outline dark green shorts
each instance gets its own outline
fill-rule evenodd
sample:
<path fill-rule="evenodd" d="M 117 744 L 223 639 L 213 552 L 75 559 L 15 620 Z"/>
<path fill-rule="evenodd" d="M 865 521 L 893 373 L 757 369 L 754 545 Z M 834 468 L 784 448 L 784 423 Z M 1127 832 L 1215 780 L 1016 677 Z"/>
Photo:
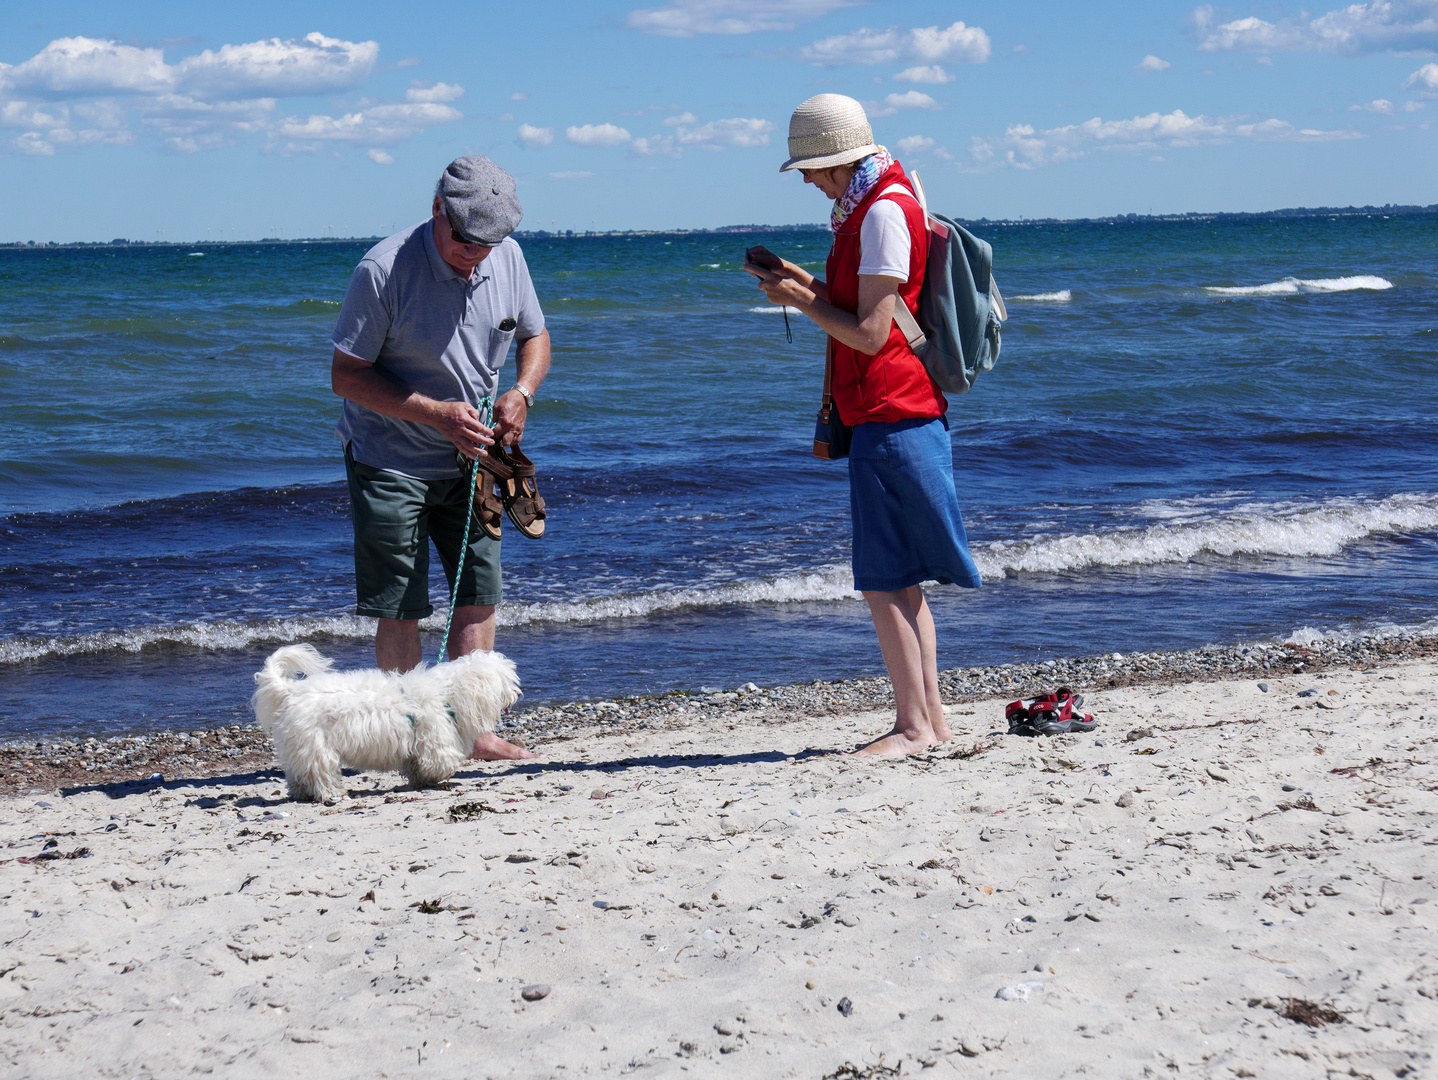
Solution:
<path fill-rule="evenodd" d="M 425 480 L 407 477 L 353 461 L 347 446 L 345 455 L 354 534 L 354 553 L 357 595 L 356 615 L 390 619 L 421 619 L 434 613 L 428 597 L 429 541 L 433 539 L 452 593 L 458 555 L 464 532 L 469 491 L 466 479 Z M 500 542 L 491 539 L 472 523 L 456 606 L 493 605 L 501 600 Z"/>

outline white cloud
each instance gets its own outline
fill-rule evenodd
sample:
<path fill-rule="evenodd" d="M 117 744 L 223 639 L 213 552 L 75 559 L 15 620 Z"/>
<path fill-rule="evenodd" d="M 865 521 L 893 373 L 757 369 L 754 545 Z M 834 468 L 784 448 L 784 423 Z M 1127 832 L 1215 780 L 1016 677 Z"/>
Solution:
<path fill-rule="evenodd" d="M 1145 56 L 1141 62 L 1136 66 L 1136 70 L 1142 73 L 1154 73 L 1166 70 L 1171 67 L 1171 63 L 1154 55 L 1150 54 Z"/>
<path fill-rule="evenodd" d="M 937 109 L 942 107 L 932 97 L 925 93 L 914 90 L 901 94 L 891 93 L 885 97 L 884 102 L 886 106 L 896 109 Z"/>
<path fill-rule="evenodd" d="M 641 156 L 663 155 L 676 158 L 681 157 L 685 148 L 715 151 L 737 148 L 749 148 L 768 145 L 775 126 L 772 122 L 757 118 L 729 118 L 698 124 L 695 116 L 687 112 L 662 122 L 667 126 L 673 127 L 673 134 L 634 138 L 631 149 L 634 153 Z"/>
<path fill-rule="evenodd" d="M 566 130 L 566 140 L 580 145 L 605 147 L 618 145 L 632 141 L 632 136 L 628 130 L 610 123 L 597 125 L 586 124 L 581 126 L 569 126 Z"/>
<path fill-rule="evenodd" d="M 631 148 L 635 154 L 642 156 L 649 156 L 662 155 L 677 158 L 682 157 L 682 152 L 674 136 L 657 136 L 641 137 L 634 139 Z"/>
<path fill-rule="evenodd" d="M 174 70 L 165 64 L 162 50 L 142 48 L 82 37 L 55 39 L 33 57 L 15 66 L 0 66 L 0 85 L 24 93 L 58 96 L 125 93 L 159 93 L 171 89 L 176 82 Z"/>
<path fill-rule="evenodd" d="M 933 148 L 936 141 L 930 137 L 915 135 L 902 138 L 896 144 L 900 152 L 907 155 L 927 151 Z"/>
<path fill-rule="evenodd" d="M 68 113 L 61 113 L 61 123 L 53 127 L 24 131 L 9 143 L 17 150 L 28 155 L 52 156 L 58 147 L 73 148 L 90 145 L 126 145 L 135 142 L 134 135 L 127 129 L 111 129 L 91 127 L 77 129 L 69 125 Z"/>
<path fill-rule="evenodd" d="M 689 38 L 701 34 L 739 35 L 796 29 L 800 23 L 823 17 L 833 11 L 850 6 L 858 0 L 672 0 L 667 7 L 632 10 L 625 23 L 632 29 L 661 36 Z"/>
<path fill-rule="evenodd" d="M 868 102 L 864 105 L 866 113 L 871 119 L 891 116 L 902 110 L 911 109 L 935 110 L 944 107 L 929 95 L 915 89 L 902 94 L 892 93 L 886 96 L 881 103 Z"/>
<path fill-rule="evenodd" d="M 395 67 L 401 69 L 417 66 L 422 62 L 420 58 L 416 56 L 410 56 L 402 59 L 396 62 Z"/>
<path fill-rule="evenodd" d="M 463 86 L 438 82 L 431 86 L 416 82 L 411 88 L 406 91 L 405 98 L 407 102 L 424 102 L 447 103 L 456 100 L 464 94 Z"/>
<path fill-rule="evenodd" d="M 522 92 L 515 92 L 510 94 L 508 99 L 512 101 L 523 101 L 527 100 L 527 94 Z"/>
<path fill-rule="evenodd" d="M 1272 119 L 1252 123 L 1241 117 L 1188 116 L 1179 109 L 1167 114 L 1154 113 L 1120 121 L 1104 121 L 1100 118 L 1040 132 L 1028 125 L 1012 125 L 1003 136 L 972 139 L 969 153 L 978 164 L 991 167 L 1006 166 L 1027 169 L 1078 159 L 1096 150 L 1144 151 L 1167 147 L 1187 147 L 1233 141 L 1236 137 L 1256 141 L 1288 141 L 1311 142 L 1362 138 L 1358 132 L 1298 129 L 1288 122 Z"/>
<path fill-rule="evenodd" d="M 678 127 L 676 137 L 680 145 L 713 150 L 732 148 L 746 148 L 767 145 L 769 141 L 769 134 L 776 126 L 768 120 L 748 118 L 733 118 L 714 121 L 695 127 Z"/>
<path fill-rule="evenodd" d="M 521 144 L 530 147 L 539 147 L 551 145 L 554 137 L 554 128 L 542 128 L 533 126 L 527 123 L 522 123 L 517 130 L 517 135 Z"/>
<path fill-rule="evenodd" d="M 0 101 L 0 128 L 40 128 L 68 125 L 68 109 L 63 106 L 45 106 L 19 100 Z"/>
<path fill-rule="evenodd" d="M 349 142 L 376 147 L 410 137 L 429 125 L 457 120 L 462 114 L 445 104 L 463 95 L 462 86 L 414 83 L 403 104 L 369 103 L 340 117 L 313 115 L 306 119 L 283 115 L 277 108 L 278 98 L 345 92 L 360 86 L 374 70 L 380 46 L 374 41 L 352 42 L 313 32 L 300 39 L 270 39 L 209 49 L 168 65 L 161 50 L 84 37 L 58 38 L 18 65 L 0 64 L 0 127 L 25 129 L 11 145 L 25 153 L 53 153 L 58 148 L 135 141 L 127 123 L 133 114 L 162 138 L 161 146 L 182 154 L 232 144 L 245 134 L 268 134 L 267 150 L 286 138 L 306 140 L 284 147 L 285 152 L 301 152 Z"/>
<path fill-rule="evenodd" d="M 907 29 L 896 27 L 880 30 L 861 28 L 853 33 L 826 38 L 803 48 L 800 55 L 810 63 L 820 66 L 865 65 L 914 59 L 923 63 L 982 63 L 987 61 L 991 52 L 991 41 L 984 30 L 956 21 L 943 31 L 937 27 Z"/>
<path fill-rule="evenodd" d="M 264 98 L 226 102 L 206 102 L 180 95 L 170 94 L 151 99 L 141 105 L 143 122 L 166 136 L 165 144 L 169 149 L 186 154 L 231 145 L 242 135 L 266 131 L 275 123 L 276 98 Z"/>
<path fill-rule="evenodd" d="M 924 84 L 947 84 L 955 78 L 942 67 L 937 65 L 909 67 L 893 76 L 894 81 L 908 82 Z"/>
<path fill-rule="evenodd" d="M 447 105 L 428 103 L 407 103 L 375 106 L 337 117 L 317 113 L 306 118 L 286 117 L 276 126 L 276 134 L 288 138 L 322 143 L 337 142 L 360 143 L 370 145 L 389 145 L 411 137 L 430 125 L 459 119 L 462 114 Z"/>
<path fill-rule="evenodd" d="M 367 156 L 376 163 L 382 165 L 388 165 L 393 164 L 395 159 L 389 154 L 383 150 L 376 148 L 370 148 L 367 152 Z"/>
<path fill-rule="evenodd" d="M 189 93 L 204 97 L 293 96 L 349 90 L 361 84 L 371 73 L 380 49 L 375 41 L 355 43 L 331 38 L 315 31 L 301 40 L 276 38 L 239 45 L 224 45 L 217 51 L 207 50 L 181 61 L 176 67 L 179 86 Z"/>
<path fill-rule="evenodd" d="M 1414 72 L 1403 84 L 1404 89 L 1416 89 L 1425 94 L 1438 95 L 1438 63 L 1427 63 Z"/>
<path fill-rule="evenodd" d="M 1349 106 L 1349 112 L 1367 112 L 1382 115 L 1391 115 L 1394 110 L 1393 102 L 1380 98 L 1365 104 L 1357 104 Z"/>
<path fill-rule="evenodd" d="M 554 179 L 579 179 L 591 177 L 595 175 L 592 171 L 559 171 L 557 172 L 552 172 L 548 175 Z"/>
<path fill-rule="evenodd" d="M 1438 0 L 1368 0 L 1311 17 L 1305 12 L 1298 18 L 1272 23 L 1253 16 L 1220 23 L 1215 6 L 1202 4 L 1191 15 L 1200 36 L 1201 51 L 1326 51 L 1346 55 L 1359 55 L 1379 51 L 1420 51 L 1438 48 Z"/>

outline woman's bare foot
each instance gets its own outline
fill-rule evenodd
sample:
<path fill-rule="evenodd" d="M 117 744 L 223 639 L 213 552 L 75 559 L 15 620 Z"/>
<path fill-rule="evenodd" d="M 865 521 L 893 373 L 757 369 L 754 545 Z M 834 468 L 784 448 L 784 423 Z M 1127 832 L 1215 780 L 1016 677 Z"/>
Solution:
<path fill-rule="evenodd" d="M 935 742 L 942 743 L 950 741 L 953 737 L 951 730 L 941 710 L 937 718 L 932 718 L 930 723 L 933 730 Z"/>
<path fill-rule="evenodd" d="M 481 735 L 475 740 L 470 759 L 487 761 L 532 759 L 540 756 L 536 753 L 500 738 L 495 734 L 491 732 Z"/>
<path fill-rule="evenodd" d="M 922 753 L 936 742 L 932 734 L 905 730 L 896 727 L 893 731 L 852 752 L 853 756 L 871 756 L 892 757 L 905 756 Z"/>

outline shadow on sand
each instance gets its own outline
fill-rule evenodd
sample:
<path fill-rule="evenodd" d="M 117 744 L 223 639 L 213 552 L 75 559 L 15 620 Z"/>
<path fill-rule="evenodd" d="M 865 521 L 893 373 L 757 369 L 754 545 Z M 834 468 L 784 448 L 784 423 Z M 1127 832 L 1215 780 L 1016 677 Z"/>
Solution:
<path fill-rule="evenodd" d="M 485 764 L 502 766 L 498 772 L 473 768 L 457 773 L 452 780 L 499 780 L 523 776 L 564 776 L 588 773 L 619 774 L 632 769 L 705 769 L 731 765 L 793 763 L 836 755 L 840 751 L 810 748 L 791 754 L 774 751 L 733 754 L 678 754 L 634 756 L 604 761 L 551 761 L 540 759 Z M 283 787 L 285 782 L 282 770 L 272 768 L 234 774 L 165 779 L 143 779 L 59 788 L 61 797 L 97 792 L 114 799 L 150 794 L 169 793 L 180 794 L 196 788 L 233 788 L 272 783 Z M 284 795 L 269 798 L 254 796 L 239 798 L 222 793 L 190 799 L 186 804 L 210 808 L 222 805 L 233 807 L 271 807 L 291 801 Z M 349 792 L 355 798 L 413 793 L 423 790 L 446 790 L 445 786 L 428 789 L 415 789 L 396 777 L 395 786 Z M 362 775 L 359 771 L 346 769 L 344 776 Z"/>

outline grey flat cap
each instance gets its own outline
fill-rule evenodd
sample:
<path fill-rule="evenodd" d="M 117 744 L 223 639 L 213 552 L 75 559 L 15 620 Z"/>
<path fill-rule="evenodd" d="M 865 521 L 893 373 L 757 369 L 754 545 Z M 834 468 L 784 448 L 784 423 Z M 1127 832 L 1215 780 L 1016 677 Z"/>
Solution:
<path fill-rule="evenodd" d="M 522 209 L 516 197 L 516 183 L 511 175 L 486 156 L 465 156 L 452 161 L 441 178 L 438 192 L 454 227 L 470 242 L 486 246 L 495 246 L 516 229 L 522 218 Z"/>

